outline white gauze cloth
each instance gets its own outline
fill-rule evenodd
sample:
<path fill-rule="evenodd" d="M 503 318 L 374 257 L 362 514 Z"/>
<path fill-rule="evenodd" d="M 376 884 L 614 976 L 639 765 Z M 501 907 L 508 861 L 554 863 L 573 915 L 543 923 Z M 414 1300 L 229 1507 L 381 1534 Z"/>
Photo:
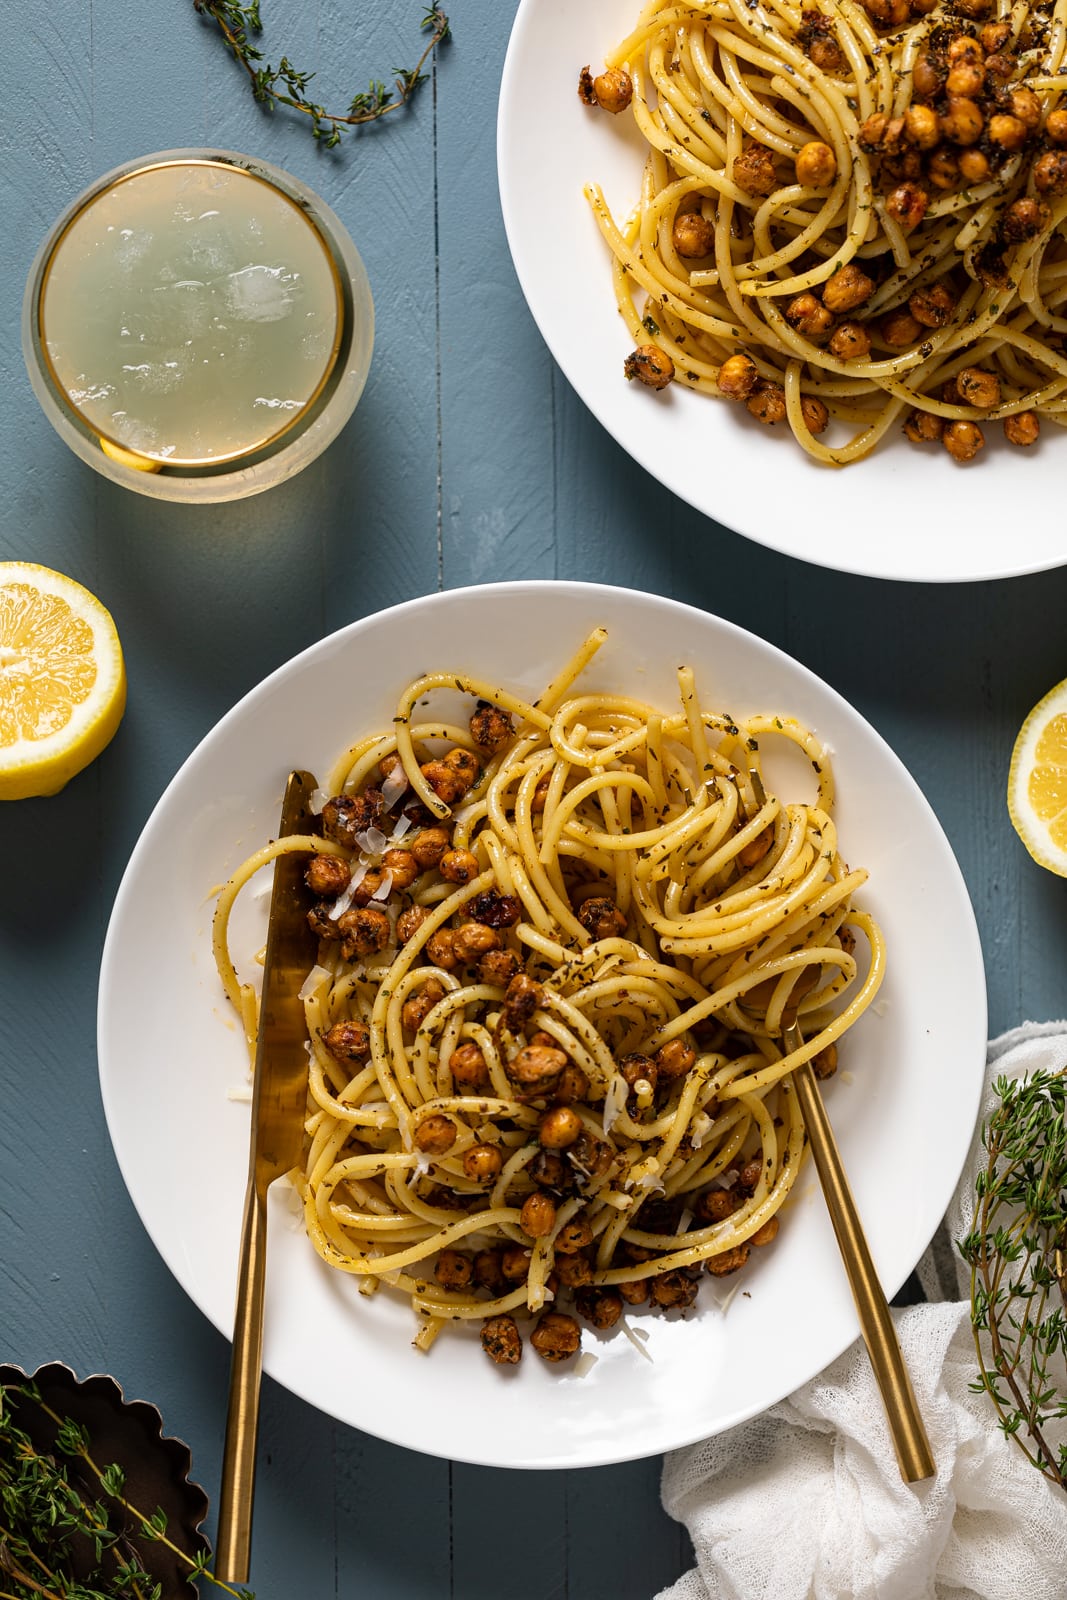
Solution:
<path fill-rule="evenodd" d="M 990 1043 L 986 1092 L 975 1138 L 953 1203 L 918 1272 L 929 1302 L 893 1313 L 937 1465 L 935 1478 L 910 1487 L 900 1480 L 881 1400 L 861 1341 L 813 1380 L 757 1418 L 697 1445 L 674 1452 L 665 1460 L 662 1487 L 664 1508 L 688 1527 L 698 1564 L 657 1600 L 1063 1600 L 1067 1593 L 1067 1495 L 1045 1478 L 1001 1432 L 989 1397 L 968 1390 L 978 1371 L 969 1314 L 969 1272 L 952 1245 L 972 1227 L 974 1176 L 983 1157 L 979 1126 L 995 1105 L 992 1080 L 1067 1067 L 1067 1022 L 1025 1025 Z"/>

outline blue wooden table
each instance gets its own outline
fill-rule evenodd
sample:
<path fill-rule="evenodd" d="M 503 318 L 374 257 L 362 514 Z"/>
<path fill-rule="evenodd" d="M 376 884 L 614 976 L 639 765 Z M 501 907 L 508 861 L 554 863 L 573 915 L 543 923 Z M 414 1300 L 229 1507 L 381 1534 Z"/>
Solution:
<path fill-rule="evenodd" d="M 98 958 L 115 889 L 141 827 L 168 779 L 215 720 L 260 677 L 330 630 L 392 603 L 447 586 L 524 577 L 606 580 L 683 599 L 763 634 L 839 688 L 889 740 L 925 790 L 955 847 L 976 907 L 987 961 L 991 1029 L 1064 1014 L 1065 884 L 1032 865 L 1010 828 L 1003 796 L 1012 738 L 1027 708 L 1067 671 L 1067 571 L 979 585 L 901 585 L 827 573 L 749 543 L 682 506 L 622 455 L 557 375 L 517 289 L 500 220 L 494 158 L 495 98 L 515 4 L 458 0 L 431 82 L 412 107 L 326 153 L 290 117 L 263 114 L 193 1 L 51 0 L 7 28 L 0 240 L 0 558 L 41 561 L 85 582 L 113 611 L 126 651 L 131 692 L 125 723 L 106 754 L 56 798 L 0 806 L 0 1359 L 31 1367 L 51 1359 L 118 1376 L 128 1395 L 152 1399 L 193 1452 L 195 1477 L 217 1498 L 229 1348 L 170 1279 L 133 1211 L 112 1156 L 98 1094 L 94 1037 Z M 67 450 L 40 414 L 23 369 L 18 322 L 27 267 L 53 218 L 91 178 L 134 155 L 204 143 L 265 156 L 312 184 L 341 215 L 362 250 L 376 298 L 377 341 L 370 381 L 352 424 L 322 459 L 289 485 L 243 504 L 197 510 L 152 503 L 107 484 Z M 685 1537 L 659 1508 L 657 1460 L 595 1471 L 517 1475 L 419 1457 L 332 1422 L 267 1381 L 252 1580 L 260 1599 L 489 1600 L 645 1600 L 691 1564 Z M 321 69 L 317 89 L 338 99 L 417 52 L 419 9 L 378 0 L 267 0 L 265 53 Z M 983 510 L 961 474 L 958 538 Z"/>

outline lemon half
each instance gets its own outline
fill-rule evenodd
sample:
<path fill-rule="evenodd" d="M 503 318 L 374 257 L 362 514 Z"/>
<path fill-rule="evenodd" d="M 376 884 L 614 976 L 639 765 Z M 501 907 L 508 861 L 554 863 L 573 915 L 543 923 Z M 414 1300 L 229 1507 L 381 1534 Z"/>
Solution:
<path fill-rule="evenodd" d="M 1062 876 L 1067 876 L 1067 679 L 1050 690 L 1029 713 L 1016 739 L 1010 763 L 1007 800 L 1010 817 L 1027 850 L 1039 864 Z"/>
<path fill-rule="evenodd" d="M 98 755 L 115 735 L 126 705 L 126 674 L 120 641 L 110 613 L 89 591 L 68 577 L 33 563 L 0 562 L 0 800 L 54 794 Z"/>

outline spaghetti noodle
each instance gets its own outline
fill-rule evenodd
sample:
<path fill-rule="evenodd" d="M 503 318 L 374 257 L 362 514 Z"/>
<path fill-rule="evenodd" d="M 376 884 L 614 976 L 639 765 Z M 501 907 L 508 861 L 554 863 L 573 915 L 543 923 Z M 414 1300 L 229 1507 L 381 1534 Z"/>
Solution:
<path fill-rule="evenodd" d="M 598 79 L 583 69 L 578 92 L 588 103 L 631 112 L 649 149 L 638 204 L 628 221 L 617 223 L 595 184 L 585 190 L 613 259 L 614 293 L 636 348 L 625 371 L 660 388 L 671 377 L 694 389 L 740 400 L 763 423 L 784 422 L 815 461 L 840 467 L 868 456 L 899 419 L 915 442 L 940 440 L 957 460 L 970 460 L 985 443 L 981 424 L 1000 420 L 1009 443 L 1030 445 L 1044 420 L 1063 426 L 1067 415 L 1067 243 L 1067 4 L 1062 0 L 651 0 Z M 830 422 L 840 425 L 834 443 L 820 437 Z"/>
<path fill-rule="evenodd" d="M 679 709 L 665 713 L 630 697 L 582 690 L 576 681 L 607 635 L 598 628 L 535 702 L 460 673 L 423 675 L 403 693 L 391 730 L 360 739 L 338 761 L 321 791 L 323 837 L 282 839 L 250 858 L 221 892 L 214 926 L 218 968 L 231 999 L 248 1016 L 251 992 L 237 983 L 226 934 L 237 893 L 263 864 L 285 850 L 306 851 L 320 959 L 303 986 L 311 1054 L 307 1160 L 298 1180 L 309 1237 L 326 1262 L 360 1277 L 369 1291 L 383 1282 L 410 1297 L 423 1349 L 451 1319 L 476 1320 L 494 1360 L 519 1360 L 522 1318 L 536 1318 L 530 1342 L 548 1360 L 576 1352 L 581 1329 L 565 1305 L 601 1328 L 614 1324 L 628 1305 L 690 1306 L 703 1269 L 719 1276 L 743 1266 L 751 1245 L 769 1243 L 801 1163 L 804 1135 L 789 1072 L 802 1059 L 832 1071 L 837 1042 L 868 1006 L 882 979 L 885 952 L 877 924 L 852 900 L 866 873 L 847 867 L 837 850 L 830 759 L 815 735 L 784 715 L 738 717 L 702 708 L 691 669 L 679 670 Z M 798 747 L 809 761 L 816 792 L 811 803 L 785 803 L 763 786 L 760 746 L 773 739 Z M 783 1014 L 798 1007 L 807 1041 L 793 1055 L 779 1053 Z M 464 698 L 469 721 L 429 715 L 425 703 Z"/>

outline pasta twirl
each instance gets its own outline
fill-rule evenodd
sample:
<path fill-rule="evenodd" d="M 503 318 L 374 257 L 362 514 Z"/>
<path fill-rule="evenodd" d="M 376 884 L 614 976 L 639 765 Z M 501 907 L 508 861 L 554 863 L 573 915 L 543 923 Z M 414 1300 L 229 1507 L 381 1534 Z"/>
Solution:
<path fill-rule="evenodd" d="M 616 111 L 628 103 L 649 151 L 634 213 L 618 222 L 594 183 L 585 190 L 611 254 L 617 304 L 638 348 L 625 370 L 658 388 L 673 375 L 689 387 L 739 400 L 763 423 L 786 422 L 804 449 L 821 464 L 842 466 L 866 457 L 897 423 L 914 442 L 941 441 L 957 461 L 972 459 L 985 443 L 983 425 L 996 421 L 1012 445 L 1031 445 L 1045 420 L 1062 427 L 1067 411 L 1067 317 L 1067 107 L 1067 5 L 1061 0 L 651 0 L 630 35 L 612 52 L 599 102 L 587 68 L 580 77 L 582 98 Z"/>
<path fill-rule="evenodd" d="M 788 1072 L 802 1058 L 832 1071 L 837 1042 L 868 1006 L 882 979 L 885 949 L 876 922 L 853 902 L 866 874 L 847 866 L 837 848 L 830 759 L 814 734 L 776 712 L 739 719 L 702 705 L 692 670 L 680 669 L 678 708 L 664 711 L 624 695 L 582 690 L 580 675 L 606 636 L 597 629 L 535 702 L 460 673 L 424 675 L 402 694 L 392 728 L 351 745 L 324 782 L 321 837 L 283 840 L 254 856 L 220 894 L 215 933 L 219 969 L 236 1005 L 248 1007 L 230 962 L 226 930 L 236 894 L 265 860 L 287 848 L 306 851 L 320 959 L 304 985 L 311 1062 L 307 1160 L 297 1177 L 309 1236 L 327 1263 L 410 1297 L 422 1349 L 452 1320 L 480 1323 L 484 1348 L 496 1361 L 518 1361 L 525 1321 L 539 1355 L 562 1361 L 580 1346 L 580 1319 L 608 1328 L 631 1306 L 689 1307 L 703 1271 L 725 1276 L 771 1239 L 803 1158 L 803 1131 Z M 808 802 L 783 802 L 764 784 L 761 748 L 784 739 L 808 757 L 814 793 Z M 806 1044 L 792 1056 L 778 1052 L 783 1013 L 799 1005 Z M 464 721 L 433 716 L 437 700 L 468 696 Z"/>

